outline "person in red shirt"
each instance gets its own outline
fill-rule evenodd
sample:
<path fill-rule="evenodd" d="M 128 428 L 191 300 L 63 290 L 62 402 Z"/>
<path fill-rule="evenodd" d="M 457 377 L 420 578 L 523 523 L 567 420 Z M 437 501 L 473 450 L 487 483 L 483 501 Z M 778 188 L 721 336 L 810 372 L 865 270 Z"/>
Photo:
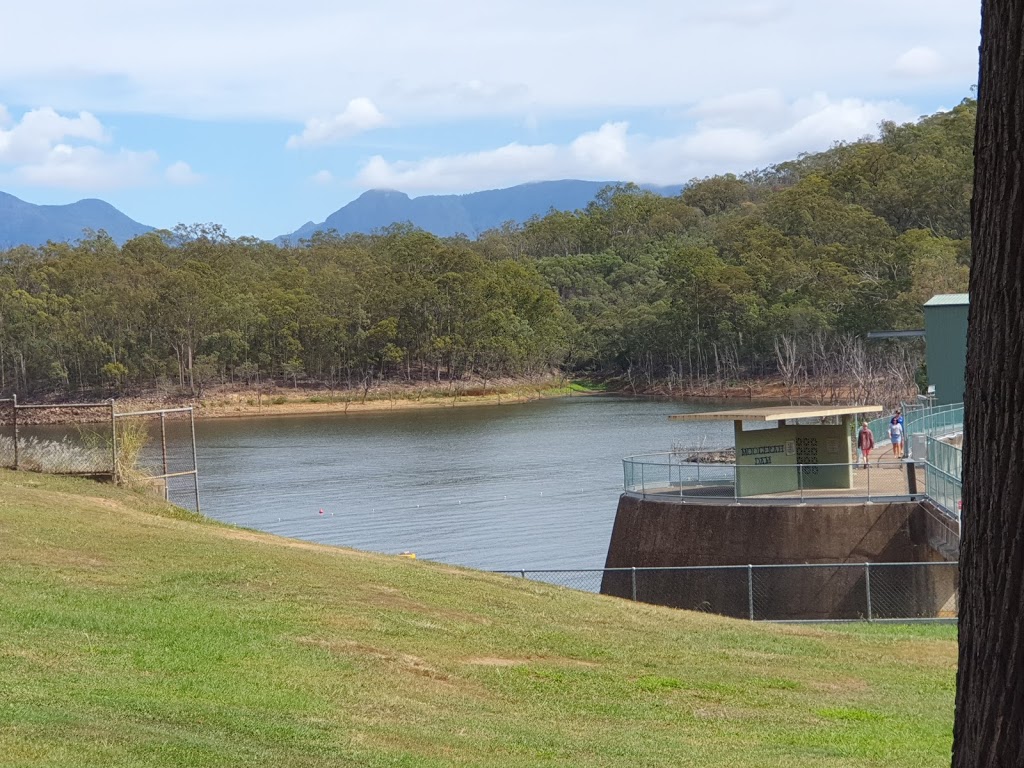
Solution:
<path fill-rule="evenodd" d="M 857 440 L 858 448 L 863 458 L 864 469 L 868 468 L 870 453 L 874 446 L 874 439 L 873 434 L 868 425 L 868 421 L 864 421 L 861 428 L 858 433 L 858 438 Z"/>

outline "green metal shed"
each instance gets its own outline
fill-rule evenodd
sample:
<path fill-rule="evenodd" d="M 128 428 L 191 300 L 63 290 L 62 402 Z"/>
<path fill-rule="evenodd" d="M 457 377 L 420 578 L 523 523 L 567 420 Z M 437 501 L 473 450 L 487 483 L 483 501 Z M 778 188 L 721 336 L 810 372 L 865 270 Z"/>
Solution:
<path fill-rule="evenodd" d="M 935 296 L 923 305 L 926 336 L 926 357 L 928 382 L 935 387 L 935 405 L 963 403 L 964 395 L 969 299 L 968 294 L 944 294 Z"/>

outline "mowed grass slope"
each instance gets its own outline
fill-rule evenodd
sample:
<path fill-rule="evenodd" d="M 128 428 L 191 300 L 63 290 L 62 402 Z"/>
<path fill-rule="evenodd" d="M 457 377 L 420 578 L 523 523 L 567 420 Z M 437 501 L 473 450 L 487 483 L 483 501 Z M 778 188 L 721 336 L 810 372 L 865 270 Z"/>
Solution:
<path fill-rule="evenodd" d="M 640 604 L 434 564 L 311 545 L 214 524 L 136 494 L 82 481 L 0 471 L 0 765 L 7 766 L 758 766 L 941 766 L 949 763 L 956 654 L 954 627 L 786 627 L 754 624 Z"/>

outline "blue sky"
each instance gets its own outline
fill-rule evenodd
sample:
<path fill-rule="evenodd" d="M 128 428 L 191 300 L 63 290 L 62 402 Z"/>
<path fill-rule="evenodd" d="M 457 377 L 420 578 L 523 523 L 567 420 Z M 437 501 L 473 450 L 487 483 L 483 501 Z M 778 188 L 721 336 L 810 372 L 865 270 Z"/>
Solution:
<path fill-rule="evenodd" d="M 371 4 L 331 0 L 147 0 L 95 0 L 91 3 L 50 0 L 5 8 L 0 41 L 0 189 L 36 204 L 61 204 L 92 196 L 106 200 L 137 221 L 160 227 L 199 222 L 219 222 L 234 236 L 274 237 L 322 219 L 369 188 L 397 188 L 413 196 L 468 192 L 545 179 L 576 178 L 670 184 L 727 171 L 738 173 L 875 132 L 880 120 L 907 121 L 959 103 L 977 80 L 980 5 L 960 0 L 862 0 L 858 4 L 813 0 L 635 0 L 629 4 L 604 0 L 447 0 L 379 0 Z"/>

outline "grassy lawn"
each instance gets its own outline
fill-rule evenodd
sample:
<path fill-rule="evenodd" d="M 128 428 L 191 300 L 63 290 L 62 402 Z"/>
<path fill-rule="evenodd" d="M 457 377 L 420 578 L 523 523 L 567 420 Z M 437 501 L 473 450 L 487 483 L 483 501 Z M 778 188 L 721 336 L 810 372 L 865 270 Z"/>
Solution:
<path fill-rule="evenodd" d="M 845 626 L 837 628 L 758 625 L 565 590 L 547 585 L 423 562 L 311 545 L 211 523 L 139 495 L 92 483 L 0 471 L 0 766 L 730 766 L 934 766 L 949 765 L 956 655 L 955 626 Z"/>

